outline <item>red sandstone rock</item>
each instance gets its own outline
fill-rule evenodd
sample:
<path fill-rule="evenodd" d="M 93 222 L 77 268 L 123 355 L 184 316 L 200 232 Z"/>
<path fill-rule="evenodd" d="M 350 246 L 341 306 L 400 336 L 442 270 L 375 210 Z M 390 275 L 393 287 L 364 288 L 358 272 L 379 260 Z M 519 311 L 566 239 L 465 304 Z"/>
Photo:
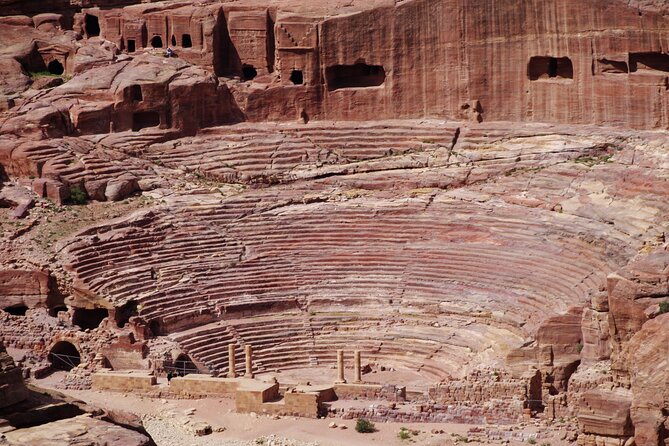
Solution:
<path fill-rule="evenodd" d="M 52 290 L 48 271 L 33 271 L 4 269 L 0 271 L 0 308 L 3 309 L 15 306 L 24 305 L 31 308 L 38 306 L 46 306 Z"/>
<path fill-rule="evenodd" d="M 669 341 L 669 314 L 664 314 L 644 323 L 642 327 L 630 340 L 625 346 L 618 360 L 628 370 L 632 393 L 631 417 L 635 430 L 635 443 L 640 446 L 655 446 L 661 443 L 665 438 L 669 396 Z"/>
<path fill-rule="evenodd" d="M 585 393 L 579 409 L 578 418 L 584 433 L 603 436 L 620 437 L 629 437 L 634 433 L 634 429 L 630 415 L 630 407 L 632 400 L 632 394 L 629 390 L 622 388 L 610 389 L 610 385 L 609 388 L 602 388 L 593 390 Z"/>
<path fill-rule="evenodd" d="M 28 395 L 28 391 L 24 384 L 20 368 L 15 365 L 13 360 L 7 353 L 3 344 L 0 341 L 0 408 L 10 406 L 26 399 Z"/>
<path fill-rule="evenodd" d="M 485 400 L 490 400 L 490 419 L 517 419 L 524 398 L 544 402 L 548 419 L 567 415 L 576 400 L 584 430 L 596 444 L 613 444 L 634 432 L 638 446 L 660 443 L 666 421 L 666 373 L 653 373 L 664 366 L 667 327 L 657 301 L 668 294 L 666 252 L 640 257 L 621 270 L 637 254 L 664 243 L 669 202 L 667 140 L 663 135 L 586 128 L 488 123 L 494 120 L 609 125 L 660 130 L 669 127 L 667 98 L 666 9 L 659 1 L 484 0 L 342 1 L 306 5 L 304 1 L 163 2 L 119 8 L 117 1 L 73 2 L 0 1 L 1 13 L 30 15 L 0 18 L 0 110 L 0 163 L 9 177 L 31 179 L 34 192 L 61 205 L 76 186 L 94 200 L 118 201 L 135 192 L 160 187 L 160 205 L 68 235 L 50 260 L 64 277 L 71 306 L 112 308 L 106 323 L 86 334 L 49 322 L 36 326 L 31 316 L 20 322 L 5 314 L 1 332 L 15 346 L 33 348 L 42 354 L 57 341 L 71 340 L 88 360 L 101 351 L 116 368 L 145 367 L 165 361 L 157 344 L 170 335 L 169 346 L 187 352 L 198 366 L 221 372 L 227 365 L 227 343 L 240 342 L 257 347 L 257 370 L 296 368 L 331 362 L 335 349 L 356 345 L 368 358 L 448 382 L 437 390 L 441 402 L 475 401 L 477 407 L 454 414 L 411 414 L 407 419 L 485 420 Z M 591 389 L 607 379 L 569 380 L 579 363 L 595 370 L 612 357 L 615 389 Z M 34 262 L 18 245 L 31 243 L 30 227 L 13 232 L 19 242 L 0 247 L 3 259 Z M 514 378 L 501 380 L 476 373 L 478 365 L 505 361 Z M 26 73 L 50 69 L 51 63 L 73 79 L 52 89 L 60 80 L 32 80 Z M 224 182 L 252 187 L 229 199 L 218 194 Z M 115 316 L 135 304 L 129 327 L 114 327 Z M 67 379 L 75 388 L 88 380 L 86 365 Z M 590 296 L 612 272 L 605 293 Z M 130 342 L 129 332 L 138 332 L 150 342 Z M 176 58 L 162 57 L 167 46 L 175 50 Z M 254 123 L 206 129 L 239 121 Z M 63 313 L 57 322 L 71 323 Z"/>

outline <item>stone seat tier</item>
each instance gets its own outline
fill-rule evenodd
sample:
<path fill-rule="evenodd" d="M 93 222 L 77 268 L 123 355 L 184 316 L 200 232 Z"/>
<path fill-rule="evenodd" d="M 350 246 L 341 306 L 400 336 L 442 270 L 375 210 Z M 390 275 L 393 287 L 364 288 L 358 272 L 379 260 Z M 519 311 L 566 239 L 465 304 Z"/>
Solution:
<path fill-rule="evenodd" d="M 451 158 L 472 168 L 471 174 L 485 176 L 504 169 L 522 169 L 499 177 L 497 184 L 509 184 L 509 190 L 494 195 L 482 185 L 462 187 L 462 191 L 431 191 L 388 198 L 372 193 L 365 197 L 324 200 L 319 190 L 295 183 L 295 188 L 276 187 L 252 189 L 228 198 L 203 196 L 202 202 L 185 200 L 153 209 L 151 217 L 135 217 L 102 231 L 98 241 L 83 237 L 67 247 L 71 271 L 82 286 L 118 302 L 136 297 L 142 304 L 141 316 L 161 322 L 161 329 L 170 334 L 219 320 L 231 333 L 207 332 L 177 341 L 206 364 L 224 365 L 227 341 L 256 346 L 260 367 L 280 368 L 308 362 L 310 357 L 333 359 L 334 349 L 358 346 L 379 357 L 392 358 L 416 369 L 431 360 L 454 368 L 455 357 L 464 367 L 496 337 L 507 337 L 512 348 L 546 317 L 565 312 L 570 306 L 582 304 L 601 278 L 635 253 L 639 241 L 624 232 L 610 230 L 610 223 L 574 213 L 559 213 L 550 204 L 531 206 L 514 204 L 512 193 L 524 183 L 557 196 L 560 189 L 536 174 L 530 182 L 523 169 L 553 169 L 565 195 L 574 177 L 560 174 L 559 165 L 578 155 L 580 149 L 568 145 L 561 151 L 553 146 L 515 141 L 507 150 L 458 146 Z M 316 162 L 340 162 L 357 157 L 387 156 L 387 148 L 373 140 L 387 133 L 387 141 L 400 141 L 406 152 L 452 141 L 451 129 L 440 133 L 430 129 L 404 135 L 402 130 L 350 125 L 335 133 L 329 126 L 278 125 L 267 131 L 248 125 L 206 130 L 194 138 L 147 147 L 142 156 L 160 156 L 175 163 L 183 157 L 201 160 L 212 154 L 212 166 L 230 154 L 247 165 L 272 170 L 281 165 L 284 154 L 293 163 L 307 137 L 316 148 L 335 153 Z M 241 321 L 232 319 L 242 314 L 275 312 L 281 317 Z M 436 318 L 441 326 L 438 335 L 429 328 Z M 646 212 L 638 220 L 652 220 L 652 212 Z M 644 190 L 643 182 L 638 182 L 632 189 Z M 310 153 L 303 162 L 319 159 Z M 215 135 L 220 141 L 214 146 L 209 145 Z M 658 207 L 663 200 L 652 198 Z"/>
<path fill-rule="evenodd" d="M 436 126 L 425 124 L 410 125 L 360 126 L 342 123 L 335 125 L 310 128 L 297 126 L 271 126 L 262 132 L 245 124 L 206 130 L 200 136 L 148 147 L 142 154 L 152 160 L 175 166 L 183 166 L 215 177 L 220 176 L 227 179 L 241 173 L 251 178 L 272 174 L 283 174 L 295 167 L 317 163 L 346 163 L 367 160 L 419 150 L 426 146 L 431 147 L 438 144 L 450 146 L 456 126 L 440 123 Z"/>

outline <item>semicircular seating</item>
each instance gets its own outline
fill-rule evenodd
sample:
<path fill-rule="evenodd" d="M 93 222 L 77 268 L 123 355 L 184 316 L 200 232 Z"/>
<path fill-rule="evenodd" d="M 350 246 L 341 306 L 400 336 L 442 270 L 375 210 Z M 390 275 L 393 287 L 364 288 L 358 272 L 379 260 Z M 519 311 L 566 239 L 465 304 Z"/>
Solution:
<path fill-rule="evenodd" d="M 555 210 L 554 202 L 560 193 L 565 201 L 590 197 L 588 189 L 579 189 L 580 182 L 617 172 L 615 164 L 578 169 L 573 161 L 581 153 L 590 154 L 594 143 L 560 145 L 565 150 L 521 140 L 515 148 L 495 151 L 488 146 L 477 148 L 475 131 L 459 150 L 452 169 L 469 168 L 469 179 L 454 190 L 411 191 L 399 187 L 391 193 L 350 194 L 326 182 L 301 182 L 262 189 L 251 189 L 227 198 L 211 193 L 182 198 L 79 235 L 64 251 L 78 290 L 101 296 L 117 306 L 136 299 L 141 315 L 161 334 L 169 334 L 194 359 L 216 372 L 228 371 L 227 344 L 254 345 L 256 371 L 268 371 L 334 364 L 336 349 L 361 350 L 366 358 L 391 366 L 419 371 L 434 380 L 466 374 L 482 360 L 503 359 L 507 353 L 533 337 L 542 320 L 585 303 L 589 292 L 641 248 L 643 239 L 611 227 L 602 204 L 594 203 L 598 215 Z M 615 206 L 632 195 L 625 183 L 616 183 L 615 197 L 605 206 Z M 666 206 L 658 195 L 650 194 L 643 206 L 658 209 L 654 216 L 666 215 Z M 249 127 L 235 129 L 251 151 L 256 137 Z M 187 146 L 176 145 L 181 156 L 189 157 Z M 644 188 L 643 182 L 629 182 L 631 189 Z M 312 131 L 289 127 L 291 135 Z M 435 167 L 433 172 L 447 172 L 447 164 Z M 276 128 L 267 137 L 284 138 Z M 580 171 L 576 177 L 565 174 L 568 169 Z"/>

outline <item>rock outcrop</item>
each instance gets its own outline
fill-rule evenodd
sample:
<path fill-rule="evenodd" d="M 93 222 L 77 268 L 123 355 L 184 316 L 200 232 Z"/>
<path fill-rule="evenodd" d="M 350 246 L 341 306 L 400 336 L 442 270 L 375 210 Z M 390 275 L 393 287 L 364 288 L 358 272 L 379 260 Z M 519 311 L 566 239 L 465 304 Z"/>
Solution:
<path fill-rule="evenodd" d="M 18 307 L 24 307 L 31 308 L 39 306 L 46 307 L 54 303 L 48 301 L 52 295 L 51 288 L 53 284 L 48 271 L 30 271 L 14 269 L 0 270 L 0 308 L 5 310 Z"/>
<path fill-rule="evenodd" d="M 655 0 L 338 0 L 308 3 L 303 0 L 160 1 L 106 0 L 0 1 L 0 342 L 27 351 L 19 363 L 37 379 L 54 368 L 68 371 L 60 387 L 87 388 L 95 368 L 166 370 L 178 363 L 219 375 L 243 364 L 241 344 L 256 352 L 248 374 L 331 367 L 337 350 L 354 348 L 380 372 L 396 372 L 417 387 L 400 393 L 416 400 L 417 412 L 389 411 L 404 420 L 514 421 L 539 414 L 550 421 L 577 416 L 582 446 L 662 446 L 667 440 L 669 252 L 669 136 L 668 7 Z M 51 425 L 62 443 L 80 431 L 95 437 L 107 428 L 86 417 Z M 10 443 L 43 442 L 41 431 L 16 429 Z M 20 399 L 22 387 L 0 383 L 9 401 Z M 21 372 L 2 358 L 5 377 Z M 393 383 L 383 390 L 394 394 L 403 383 Z M 143 439 L 130 436 L 126 444 L 142 444 Z"/>
<path fill-rule="evenodd" d="M 615 274 L 608 275 L 606 296 L 599 294 L 594 297 L 589 311 L 584 312 L 584 333 L 592 333 L 591 338 L 600 340 L 605 350 L 583 350 L 590 364 L 597 360 L 608 359 L 610 350 L 612 381 L 584 394 L 579 404 L 579 418 L 585 433 L 590 434 L 583 444 L 594 444 L 598 441 L 604 441 L 608 444 L 621 444 L 632 435 L 637 445 L 652 446 L 660 445 L 668 438 L 666 424 L 669 399 L 667 393 L 669 378 L 667 363 L 669 359 L 669 314 L 660 314 L 659 303 L 669 302 L 669 250 L 666 246 L 640 257 Z M 590 324 L 592 314 L 606 315 L 606 323 L 594 326 Z M 609 336 L 599 331 L 607 329 Z"/>
<path fill-rule="evenodd" d="M 15 365 L 13 360 L 7 353 L 4 346 L 0 342 L 0 409 L 16 404 L 26 399 L 28 395 L 28 391 L 24 384 L 21 369 Z"/>

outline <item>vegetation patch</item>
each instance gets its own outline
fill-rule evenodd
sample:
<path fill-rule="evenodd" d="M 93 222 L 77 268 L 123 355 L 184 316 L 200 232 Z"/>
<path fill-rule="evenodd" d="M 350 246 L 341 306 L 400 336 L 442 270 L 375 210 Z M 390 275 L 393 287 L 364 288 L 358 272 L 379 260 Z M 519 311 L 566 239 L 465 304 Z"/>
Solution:
<path fill-rule="evenodd" d="M 81 205 L 86 204 L 88 200 L 88 196 L 84 190 L 77 186 L 70 187 L 70 195 L 69 200 L 71 204 L 77 205 Z"/>
<path fill-rule="evenodd" d="M 659 314 L 662 314 L 669 313 L 669 301 L 664 301 L 659 303 Z"/>
<path fill-rule="evenodd" d="M 358 418 L 356 422 L 355 430 L 360 433 L 371 433 L 376 432 L 375 424 L 372 422 L 366 419 L 362 418 Z"/>

